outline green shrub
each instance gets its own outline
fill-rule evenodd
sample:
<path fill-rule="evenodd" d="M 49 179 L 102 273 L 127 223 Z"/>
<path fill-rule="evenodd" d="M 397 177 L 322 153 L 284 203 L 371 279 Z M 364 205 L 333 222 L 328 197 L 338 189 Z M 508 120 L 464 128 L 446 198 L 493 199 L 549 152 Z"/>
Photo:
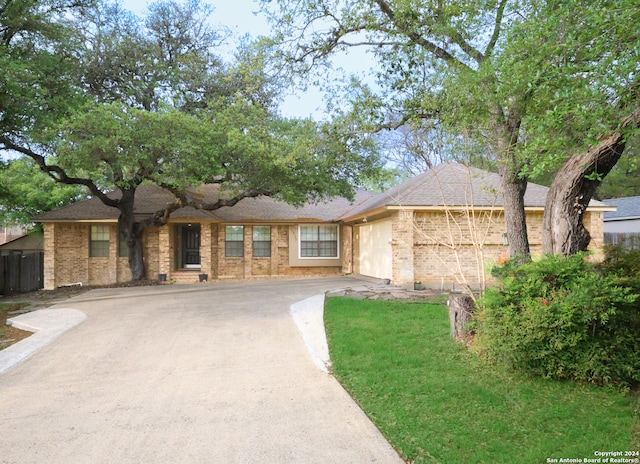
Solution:
<path fill-rule="evenodd" d="M 480 308 L 474 325 L 477 333 L 475 346 L 490 359 L 533 374 L 552 378 L 585 381 L 601 384 L 611 383 L 629 386 L 640 384 L 640 314 L 637 295 L 631 281 L 623 278 L 617 265 L 611 263 L 601 266 L 585 261 L 583 254 L 570 257 L 547 256 L 538 261 L 516 266 L 510 263 L 499 270 L 500 288 L 488 290 L 478 303 Z"/>
<path fill-rule="evenodd" d="M 605 245 L 605 258 L 603 262 L 598 265 L 602 272 L 606 274 L 613 274 L 617 275 L 623 285 L 630 288 L 636 293 L 640 294 L 640 249 L 629 249 L 621 245 Z"/>

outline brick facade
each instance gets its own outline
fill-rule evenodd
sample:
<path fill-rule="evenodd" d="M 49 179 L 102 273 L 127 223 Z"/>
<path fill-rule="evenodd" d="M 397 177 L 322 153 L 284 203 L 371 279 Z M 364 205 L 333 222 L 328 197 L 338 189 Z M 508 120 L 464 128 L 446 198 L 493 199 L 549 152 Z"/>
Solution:
<path fill-rule="evenodd" d="M 186 283 L 198 283 L 206 276 L 207 281 L 226 279 L 249 279 L 340 275 L 351 272 L 352 266 L 351 248 L 352 244 L 352 231 L 350 226 L 340 226 L 341 262 L 336 266 L 317 265 L 311 260 L 308 265 L 290 264 L 290 233 L 295 224 L 263 224 L 271 226 L 271 257 L 252 257 L 252 225 L 244 225 L 244 257 L 225 257 L 225 228 L 223 223 L 200 223 L 200 252 L 201 266 L 197 269 L 181 269 L 176 253 L 179 253 L 180 227 L 184 223 L 170 223 L 166 226 L 146 228 L 143 236 L 145 265 L 148 279 L 159 279 L 161 274 L 167 282 Z M 80 283 L 84 285 L 103 285 L 129 281 L 131 277 L 127 257 L 118 257 L 118 231 L 116 223 L 108 223 L 110 240 L 108 257 L 89 257 L 91 223 L 75 223 L 47 222 L 45 226 L 44 242 L 45 254 L 45 289 L 53 289 L 59 286 Z"/>
<path fill-rule="evenodd" d="M 428 286 L 435 287 L 455 288 L 467 284 L 476 289 L 482 281 L 491 281 L 490 269 L 496 263 L 508 258 L 508 246 L 505 241 L 506 226 L 502 210 L 488 210 L 471 212 L 438 210 L 432 211 L 415 211 L 410 208 L 392 212 L 392 243 L 393 283 L 404 284 L 419 281 Z M 600 256 L 603 243 L 603 213 L 598 211 L 586 211 L 584 223 L 591 233 L 592 240 L 589 248 L 596 259 Z M 542 251 L 542 226 L 543 212 L 538 210 L 527 211 L 527 225 L 532 256 L 540 255 Z M 358 256 L 355 256 L 356 273 L 359 269 Z M 358 242 L 353 249 L 359 250 Z"/>
<path fill-rule="evenodd" d="M 489 279 L 492 264 L 508 258 L 508 245 L 504 244 L 506 228 L 499 193 L 502 183 L 500 175 L 453 163 L 443 163 L 388 191 L 377 194 L 357 192 L 353 203 L 341 197 L 324 203 L 305 205 L 298 208 L 267 197 L 246 198 L 233 207 L 215 212 L 193 212 L 187 208 L 178 210 L 166 226 L 146 228 L 143 237 L 144 257 L 148 278 L 189 283 L 227 279 L 250 279 L 334 275 L 364 272 L 402 285 L 420 281 L 427 285 L 452 287 L 462 283 L 472 286 Z M 131 277 L 127 258 L 118 256 L 117 211 L 94 198 L 41 215 L 39 220 L 45 224 L 45 289 L 76 283 L 97 285 L 128 281 Z M 548 188 L 529 183 L 525 200 L 530 249 L 534 257 L 542 252 L 542 219 Z M 175 198 L 170 193 L 157 186 L 145 185 L 136 189 L 136 212 L 142 217 L 158 211 Z M 603 211 L 612 210 L 602 203 L 592 202 L 582 221 L 593 237 L 590 246 L 595 260 L 602 256 L 603 230 Z M 254 226 L 271 226 L 271 256 L 253 256 L 253 230 Z M 337 251 L 333 231 L 314 237 L 313 227 L 300 226 L 334 225 L 340 220 Z M 220 198 L 217 186 L 204 186 L 196 190 L 211 203 Z M 323 249 L 339 256 L 301 256 L 302 234 L 305 238 L 305 250 Z M 242 234 L 234 227 L 229 249 L 242 256 L 226 256 L 226 225 L 244 227 Z M 91 224 L 105 226 L 109 231 L 96 229 L 94 253 L 103 257 L 89 257 Z M 446 208 L 441 205 L 484 205 L 475 207 Z M 265 254 L 268 249 L 263 238 L 259 254 Z"/>

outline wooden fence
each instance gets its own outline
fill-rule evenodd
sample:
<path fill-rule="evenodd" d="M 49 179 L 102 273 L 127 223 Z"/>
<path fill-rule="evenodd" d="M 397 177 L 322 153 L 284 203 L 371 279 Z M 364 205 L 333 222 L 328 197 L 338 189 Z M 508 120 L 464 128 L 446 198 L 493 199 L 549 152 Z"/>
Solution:
<path fill-rule="evenodd" d="M 0 256 L 0 294 L 5 295 L 27 292 L 38 290 L 43 288 L 44 276 L 44 253 L 40 252 L 21 255 L 17 254 L 5 256 Z"/>
<path fill-rule="evenodd" d="M 604 232 L 604 244 L 621 245 L 630 249 L 640 249 L 640 233 L 622 233 Z"/>

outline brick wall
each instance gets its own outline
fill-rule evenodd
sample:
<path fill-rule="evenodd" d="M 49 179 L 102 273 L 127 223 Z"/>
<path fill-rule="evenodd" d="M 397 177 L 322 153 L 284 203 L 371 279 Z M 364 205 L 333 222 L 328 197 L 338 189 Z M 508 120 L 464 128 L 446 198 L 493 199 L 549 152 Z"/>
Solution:
<path fill-rule="evenodd" d="M 463 280 L 477 282 L 492 264 L 508 257 L 508 247 L 502 244 L 505 222 L 501 212 L 480 212 L 468 217 L 464 212 L 418 212 L 405 210 L 393 212 L 392 220 L 392 234 L 393 282 L 408 283 L 418 280 L 431 285 L 442 285 L 443 279 L 449 284 Z M 347 225 L 340 226 L 341 266 L 291 266 L 290 259 L 291 234 L 296 224 L 271 224 L 272 240 L 271 257 L 252 257 L 252 225 L 245 225 L 244 258 L 229 258 L 225 257 L 225 228 L 223 224 L 201 223 L 201 270 L 179 270 L 175 256 L 179 236 L 176 224 L 147 228 L 143 234 L 145 263 L 148 278 L 157 279 L 159 274 L 166 274 L 169 281 L 198 283 L 200 273 L 208 274 L 208 280 L 279 277 L 296 277 L 338 275 L 358 270 L 358 243 L 354 240 L 352 227 Z M 104 258 L 89 258 L 90 223 L 46 223 L 44 228 L 45 270 L 45 289 L 52 289 L 62 285 L 81 282 L 86 285 L 97 285 L 128 281 L 131 277 L 127 258 L 118 257 L 117 224 L 109 224 L 110 238 L 109 256 Z M 602 256 L 603 232 L 602 212 L 587 211 L 583 220 L 592 237 L 590 248 L 596 259 Z M 541 254 L 543 211 L 529 211 L 526 216 L 532 255 Z M 356 256 L 352 256 L 352 250 L 356 250 Z"/>
<path fill-rule="evenodd" d="M 415 277 L 414 254 L 414 233 L 413 210 L 402 210 L 394 213 L 392 220 L 392 254 L 393 270 L 392 281 L 398 283 L 414 282 Z"/>
<path fill-rule="evenodd" d="M 287 224 L 271 224 L 271 257 L 252 257 L 252 240 L 253 232 L 252 225 L 244 225 L 244 257 L 225 257 L 225 224 L 203 223 L 201 227 L 201 268 L 197 270 L 178 269 L 174 254 L 177 249 L 178 225 L 173 224 L 160 228 L 157 233 L 158 239 L 158 268 L 167 274 L 167 280 L 182 283 L 198 283 L 200 274 L 207 274 L 209 280 L 222 279 L 242 279 L 339 275 L 352 267 L 349 255 L 345 266 L 290 266 L 289 240 L 290 228 L 295 226 Z M 341 244 L 343 252 L 351 250 L 351 226 L 342 226 Z"/>
<path fill-rule="evenodd" d="M 342 236 L 341 245 L 342 267 L 341 272 L 344 274 L 349 274 L 353 273 L 354 265 L 354 243 L 353 236 L 354 232 L 352 226 L 343 225 L 341 228 L 341 238 Z"/>
<path fill-rule="evenodd" d="M 503 236 L 507 230 L 502 211 L 496 210 L 487 210 L 473 212 L 457 211 L 417 212 L 414 217 L 414 262 L 415 268 L 414 279 L 430 286 L 450 288 L 459 288 L 466 285 L 477 288 L 480 282 L 491 280 L 490 269 L 493 263 L 508 258 L 508 246 L 503 243 Z M 533 250 L 541 240 L 536 234 L 541 233 L 542 216 L 534 213 L 527 216 L 529 234 Z"/>
<path fill-rule="evenodd" d="M 583 223 L 589 232 L 591 237 L 591 241 L 588 248 L 592 253 L 592 259 L 600 261 L 604 258 L 603 245 L 604 247 L 604 223 L 603 221 L 604 213 L 599 211 L 587 211 L 584 216 Z"/>
<path fill-rule="evenodd" d="M 109 257 L 89 257 L 89 248 L 91 224 L 85 223 L 48 223 L 44 225 L 45 233 L 44 239 L 45 257 L 45 289 L 53 289 L 63 285 L 79 283 L 86 285 L 105 285 L 121 280 L 130 279 L 127 260 L 117 256 L 117 224 L 109 224 L 110 247 L 109 245 Z"/>
<path fill-rule="evenodd" d="M 160 242 L 160 227 L 147 227 L 143 233 L 144 253 L 144 257 L 147 275 L 148 279 L 157 279 L 160 272 L 160 256 L 159 252 Z M 127 279 L 124 274 L 119 276 L 119 281 L 125 281 L 130 279 L 130 272 L 127 265 L 126 267 L 129 272 Z"/>
<path fill-rule="evenodd" d="M 45 289 L 53 289 L 63 285 L 81 282 L 86 285 L 89 281 L 88 259 L 89 249 L 89 227 L 84 224 L 45 224 Z"/>
<path fill-rule="evenodd" d="M 417 212 L 413 217 L 413 231 L 414 247 L 413 251 L 414 279 L 431 286 L 443 285 L 447 288 L 458 286 L 466 282 L 475 288 L 482 280 L 491 281 L 490 269 L 493 265 L 508 258 L 508 246 L 503 244 L 503 234 L 507 231 L 503 213 L 499 211 L 478 212 L 472 215 L 464 212 L 439 212 Z M 542 251 L 543 211 L 527 211 L 527 226 L 532 256 L 540 255 Z M 585 213 L 584 223 L 592 235 L 592 240 L 589 249 L 595 252 L 594 256 L 598 257 L 601 253 L 603 238 L 602 212 L 590 212 Z M 410 220 L 408 215 L 403 216 L 399 213 L 394 221 Z M 394 244 L 394 260 L 402 247 Z M 406 234 L 406 228 L 398 224 L 397 229 Z M 410 258 L 399 264 L 410 261 Z"/>

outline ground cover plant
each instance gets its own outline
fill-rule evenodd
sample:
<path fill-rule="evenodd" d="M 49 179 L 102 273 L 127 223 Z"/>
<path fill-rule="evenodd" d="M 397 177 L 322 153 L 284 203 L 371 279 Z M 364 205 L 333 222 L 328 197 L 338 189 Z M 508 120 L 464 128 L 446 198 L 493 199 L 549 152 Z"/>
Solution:
<path fill-rule="evenodd" d="M 629 391 L 532 377 L 489 364 L 466 347 L 450 338 L 447 307 L 441 304 L 396 301 L 362 301 L 344 298 L 329 298 L 326 303 L 325 320 L 333 367 L 336 376 L 386 437 L 409 463 L 540 463 L 555 458 L 594 458 L 594 451 L 608 449 L 639 449 L 637 400 Z"/>

